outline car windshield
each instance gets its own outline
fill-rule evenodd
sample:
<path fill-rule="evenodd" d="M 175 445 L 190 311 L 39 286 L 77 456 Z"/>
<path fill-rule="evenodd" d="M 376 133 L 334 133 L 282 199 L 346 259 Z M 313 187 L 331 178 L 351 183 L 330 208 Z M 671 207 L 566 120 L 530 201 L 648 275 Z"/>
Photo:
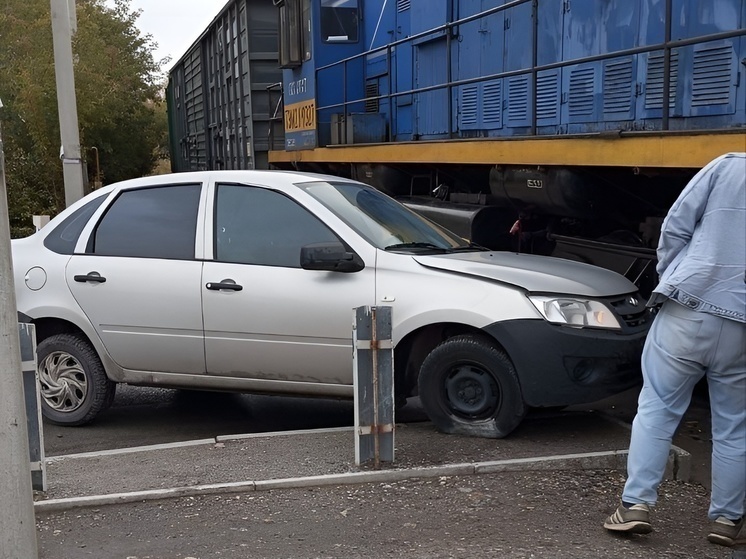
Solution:
<path fill-rule="evenodd" d="M 467 249 L 471 245 L 465 240 L 433 223 L 374 188 L 358 183 L 338 182 L 311 182 L 297 185 L 316 199 L 377 248 L 392 251 L 421 252 L 448 252 Z"/>

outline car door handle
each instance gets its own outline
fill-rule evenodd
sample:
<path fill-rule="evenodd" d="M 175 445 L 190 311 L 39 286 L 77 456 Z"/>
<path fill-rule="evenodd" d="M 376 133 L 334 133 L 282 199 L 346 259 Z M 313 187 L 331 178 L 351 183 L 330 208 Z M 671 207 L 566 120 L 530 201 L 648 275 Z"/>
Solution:
<path fill-rule="evenodd" d="M 213 283 L 211 282 L 206 284 L 206 288 L 210 290 L 225 290 L 240 291 L 243 289 L 242 285 L 237 284 L 231 280 L 224 280 L 221 282 Z"/>
<path fill-rule="evenodd" d="M 83 283 L 88 282 L 102 283 L 106 282 L 106 278 L 102 276 L 97 272 L 90 272 L 85 275 L 74 275 L 74 281 Z"/>

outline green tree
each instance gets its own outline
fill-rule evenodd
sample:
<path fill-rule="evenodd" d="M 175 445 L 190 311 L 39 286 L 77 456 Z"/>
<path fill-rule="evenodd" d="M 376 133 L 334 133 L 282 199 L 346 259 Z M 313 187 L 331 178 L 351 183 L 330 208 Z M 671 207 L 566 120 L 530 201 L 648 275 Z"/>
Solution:
<path fill-rule="evenodd" d="M 93 177 L 95 170 L 93 147 L 97 148 L 104 184 L 148 174 L 162 153 L 167 129 L 161 99 L 159 82 L 163 79 L 153 58 L 154 44 L 151 37 L 142 35 L 136 27 L 138 12 L 131 9 L 130 0 L 114 0 L 114 8 L 108 8 L 102 0 L 77 0 L 77 31 L 73 40 L 76 91 L 82 152 L 88 161 L 89 175 Z M 59 156 L 60 142 L 49 0 L 0 0 L 0 98 L 5 106 L 0 112 L 3 123 L 11 227 L 15 236 L 30 232 L 32 214 L 55 214 L 64 209 L 64 186 Z"/>

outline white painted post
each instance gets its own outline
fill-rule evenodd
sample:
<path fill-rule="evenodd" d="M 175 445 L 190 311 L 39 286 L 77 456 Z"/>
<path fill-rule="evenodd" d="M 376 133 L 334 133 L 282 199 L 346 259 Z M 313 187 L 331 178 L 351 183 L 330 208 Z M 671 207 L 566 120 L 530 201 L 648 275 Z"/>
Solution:
<path fill-rule="evenodd" d="M 47 224 L 50 220 L 50 215 L 33 215 L 32 218 L 36 233 Z"/>

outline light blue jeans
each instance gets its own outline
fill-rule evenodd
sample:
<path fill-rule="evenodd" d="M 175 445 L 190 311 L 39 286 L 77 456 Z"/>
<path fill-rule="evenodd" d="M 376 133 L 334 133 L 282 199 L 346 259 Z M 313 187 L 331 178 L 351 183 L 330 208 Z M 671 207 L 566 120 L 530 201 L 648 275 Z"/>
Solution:
<path fill-rule="evenodd" d="M 689 405 L 694 385 L 706 374 L 709 389 L 712 420 L 712 491 L 708 517 L 713 520 L 722 515 L 734 521 L 743 516 L 746 497 L 746 324 L 693 310 L 669 299 L 664 303 L 654 321 L 645 343 L 642 359 L 644 384 L 639 397 L 637 414 L 633 422 L 627 467 L 628 475 L 622 498 L 624 502 L 654 505 L 657 500 L 657 491 L 663 477 L 673 435 Z"/>

